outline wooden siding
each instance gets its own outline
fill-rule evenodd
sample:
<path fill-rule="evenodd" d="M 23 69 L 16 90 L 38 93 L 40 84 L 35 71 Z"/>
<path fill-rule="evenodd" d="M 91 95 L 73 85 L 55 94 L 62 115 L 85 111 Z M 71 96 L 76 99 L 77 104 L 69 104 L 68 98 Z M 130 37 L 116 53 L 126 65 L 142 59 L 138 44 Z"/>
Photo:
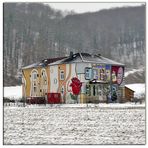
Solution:
<path fill-rule="evenodd" d="M 131 98 L 134 98 L 134 91 L 129 88 L 125 86 L 125 98 L 127 101 L 131 101 Z"/>

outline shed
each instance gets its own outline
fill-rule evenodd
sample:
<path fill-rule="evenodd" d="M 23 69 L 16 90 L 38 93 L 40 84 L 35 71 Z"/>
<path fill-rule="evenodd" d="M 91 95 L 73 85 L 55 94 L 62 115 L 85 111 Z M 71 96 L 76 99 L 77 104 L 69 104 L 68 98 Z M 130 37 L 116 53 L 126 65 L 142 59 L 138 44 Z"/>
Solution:
<path fill-rule="evenodd" d="M 126 85 L 125 88 L 125 95 L 126 101 L 131 101 L 132 98 L 134 98 L 134 92 L 136 91 L 134 91 L 128 87 Z"/>

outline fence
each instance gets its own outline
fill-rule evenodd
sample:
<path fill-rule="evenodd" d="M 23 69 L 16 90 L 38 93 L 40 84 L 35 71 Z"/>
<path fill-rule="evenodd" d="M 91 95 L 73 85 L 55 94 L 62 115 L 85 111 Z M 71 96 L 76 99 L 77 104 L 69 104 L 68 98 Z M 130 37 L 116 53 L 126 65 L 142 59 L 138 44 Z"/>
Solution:
<path fill-rule="evenodd" d="M 4 105 L 4 107 L 25 107 L 25 103 L 21 102 L 5 102 Z"/>

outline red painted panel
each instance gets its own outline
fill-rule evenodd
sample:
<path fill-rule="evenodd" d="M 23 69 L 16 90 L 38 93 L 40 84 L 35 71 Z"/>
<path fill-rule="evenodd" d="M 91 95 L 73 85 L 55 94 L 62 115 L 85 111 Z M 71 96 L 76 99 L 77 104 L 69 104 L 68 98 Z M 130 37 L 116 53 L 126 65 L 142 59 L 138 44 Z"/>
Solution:
<path fill-rule="evenodd" d="M 61 103 L 61 94 L 59 93 L 48 93 L 47 95 L 47 99 L 49 104 L 57 104 Z"/>
<path fill-rule="evenodd" d="M 112 82 L 119 85 L 122 83 L 123 79 L 124 71 L 124 67 L 118 66 L 112 66 Z"/>

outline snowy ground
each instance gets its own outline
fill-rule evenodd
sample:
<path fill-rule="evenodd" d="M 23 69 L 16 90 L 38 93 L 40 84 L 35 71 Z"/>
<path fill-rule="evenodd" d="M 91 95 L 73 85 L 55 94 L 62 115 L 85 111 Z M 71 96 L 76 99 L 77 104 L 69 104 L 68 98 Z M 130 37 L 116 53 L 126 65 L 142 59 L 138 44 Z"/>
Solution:
<path fill-rule="evenodd" d="M 95 106 L 91 103 L 88 108 L 80 105 L 74 105 L 72 108 L 72 105 L 66 106 L 44 106 L 10 107 L 4 107 L 4 144 L 145 144 L 145 107 L 141 105 L 130 105 L 128 104 L 119 108 L 117 103 L 115 108 L 113 104 L 109 106 L 105 104 L 99 106 Z"/>
<path fill-rule="evenodd" d="M 4 87 L 4 97 L 11 99 L 17 100 L 22 98 L 22 86 L 12 86 L 10 87 Z"/>
<path fill-rule="evenodd" d="M 137 72 L 141 72 L 144 71 L 145 67 L 142 67 L 138 69 L 133 69 L 129 71 L 125 72 L 125 76 L 126 78 L 129 74 L 133 74 Z"/>

